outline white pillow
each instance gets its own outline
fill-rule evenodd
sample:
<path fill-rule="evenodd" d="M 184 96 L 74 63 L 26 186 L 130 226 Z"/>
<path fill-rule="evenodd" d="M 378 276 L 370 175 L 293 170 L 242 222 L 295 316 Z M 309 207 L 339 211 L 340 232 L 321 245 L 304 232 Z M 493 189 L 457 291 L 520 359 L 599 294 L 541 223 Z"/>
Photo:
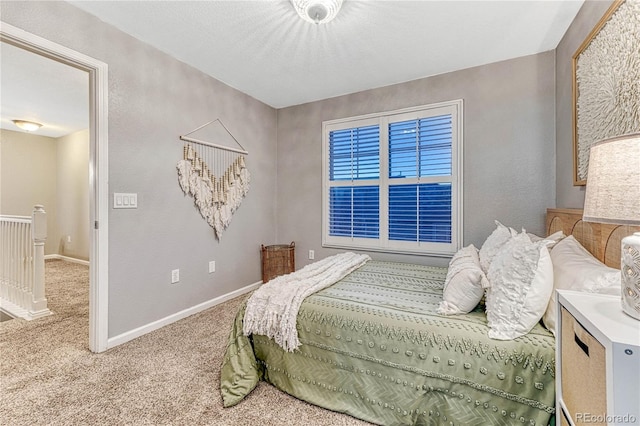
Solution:
<path fill-rule="evenodd" d="M 538 241 L 545 240 L 548 250 L 552 250 L 553 247 L 560 241 L 567 236 L 562 231 L 558 231 L 546 237 L 541 237 L 536 235 L 532 233 L 527 233 L 533 243 Z"/>
<path fill-rule="evenodd" d="M 504 340 L 511 340 L 526 334 L 533 328 L 543 315 L 548 304 L 553 288 L 553 268 L 548 249 L 544 241 L 532 243 L 527 233 L 521 233 L 509 240 L 496 255 L 491 263 L 488 276 L 491 285 L 487 291 L 486 304 L 487 319 L 490 329 L 488 336 L 493 339 Z"/>
<path fill-rule="evenodd" d="M 473 244 L 459 250 L 451 259 L 444 284 L 443 295 L 443 300 L 439 305 L 437 313 L 443 315 L 464 314 L 473 310 L 481 300 L 484 294 L 484 290 L 489 284 L 485 275 L 480 266 L 477 248 Z"/>
<path fill-rule="evenodd" d="M 492 260 L 505 243 L 510 240 L 513 236 L 517 235 L 518 232 L 501 224 L 497 219 L 495 223 L 497 227 L 487 238 L 483 244 L 479 252 L 479 258 L 481 267 L 485 274 L 488 273 L 490 264 Z"/>
<path fill-rule="evenodd" d="M 543 318 L 544 325 L 555 335 L 556 317 L 557 313 L 556 307 L 557 295 L 555 290 L 559 289 L 619 295 L 621 291 L 621 273 L 619 269 L 611 268 L 602 263 L 592 255 L 572 236 L 568 236 L 555 245 L 551 253 L 554 275 L 554 290 Z"/>

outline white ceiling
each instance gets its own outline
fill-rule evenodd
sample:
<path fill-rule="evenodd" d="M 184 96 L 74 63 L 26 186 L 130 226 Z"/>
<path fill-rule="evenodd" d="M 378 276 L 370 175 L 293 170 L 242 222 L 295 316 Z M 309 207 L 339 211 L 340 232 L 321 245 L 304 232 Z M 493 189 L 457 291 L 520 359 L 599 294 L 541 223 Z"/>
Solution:
<path fill-rule="evenodd" d="M 38 122 L 44 126 L 37 131 L 38 135 L 57 138 L 89 127 L 89 80 L 88 73 L 74 68 L 3 42 L 0 47 L 0 128 L 16 131 L 22 131 L 11 121 L 17 119 Z"/>
<path fill-rule="evenodd" d="M 288 0 L 220 1 L 69 1 L 74 5 L 110 24 L 245 93 L 276 108 L 280 108 L 416 79 L 551 50 L 556 47 L 585 0 L 411 1 L 346 0 L 336 19 L 328 24 L 314 25 L 299 18 Z M 3 88 L 2 99 L 4 117 L 5 92 L 4 77 L 6 65 L 2 57 Z"/>

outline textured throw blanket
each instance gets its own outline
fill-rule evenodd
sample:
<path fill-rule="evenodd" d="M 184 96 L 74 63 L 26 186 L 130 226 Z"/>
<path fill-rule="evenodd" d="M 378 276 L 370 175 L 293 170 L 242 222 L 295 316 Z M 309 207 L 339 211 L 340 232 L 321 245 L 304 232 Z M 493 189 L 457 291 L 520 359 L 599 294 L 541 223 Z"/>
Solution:
<path fill-rule="evenodd" d="M 244 335 L 258 334 L 270 337 L 284 349 L 291 353 L 300 346 L 296 326 L 296 320 L 300 306 L 306 297 L 335 283 L 370 260 L 369 256 L 348 252 L 328 257 L 308 265 L 293 273 L 277 277 L 262 286 L 254 292 L 247 302 L 243 326 Z"/>

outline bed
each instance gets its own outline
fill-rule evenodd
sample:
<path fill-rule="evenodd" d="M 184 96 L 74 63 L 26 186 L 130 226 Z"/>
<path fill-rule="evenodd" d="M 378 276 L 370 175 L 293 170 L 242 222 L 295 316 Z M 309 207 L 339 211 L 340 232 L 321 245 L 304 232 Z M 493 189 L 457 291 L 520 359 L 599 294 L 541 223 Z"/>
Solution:
<path fill-rule="evenodd" d="M 377 424 L 392 425 L 486 425 L 548 425 L 554 414 L 555 381 L 555 339 L 542 324 L 536 324 L 530 332 L 513 340 L 496 340 L 488 338 L 487 318 L 483 301 L 469 314 L 445 316 L 435 313 L 442 299 L 446 268 L 372 260 L 334 284 L 306 298 L 300 308 L 297 318 L 297 330 L 301 345 L 295 352 L 287 352 L 271 339 L 255 334 L 247 337 L 242 332 L 244 307 L 238 312 L 230 336 L 222 368 L 221 389 L 225 407 L 238 404 L 262 379 L 302 400 Z M 611 234 L 627 232 L 612 229 L 589 231 L 594 224 L 583 224 L 579 218 L 580 211 L 549 209 L 547 216 L 548 234 L 561 230 L 568 234 L 575 230 L 581 241 L 586 235 L 593 254 L 607 253 Z M 609 261 L 614 262 L 614 253 Z"/>

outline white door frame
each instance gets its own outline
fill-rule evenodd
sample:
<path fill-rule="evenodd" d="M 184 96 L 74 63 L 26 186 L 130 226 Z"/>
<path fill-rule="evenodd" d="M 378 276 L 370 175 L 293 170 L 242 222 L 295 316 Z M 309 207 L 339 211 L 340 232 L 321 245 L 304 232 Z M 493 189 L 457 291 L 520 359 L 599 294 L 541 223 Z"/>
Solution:
<path fill-rule="evenodd" d="M 90 224 L 92 230 L 90 234 L 90 279 L 89 302 L 89 349 L 93 352 L 102 352 L 108 349 L 108 215 L 109 211 L 108 178 L 108 71 L 107 64 L 58 44 L 0 21 L 0 40 L 87 72 L 89 77 L 90 149 L 89 176 Z"/>

